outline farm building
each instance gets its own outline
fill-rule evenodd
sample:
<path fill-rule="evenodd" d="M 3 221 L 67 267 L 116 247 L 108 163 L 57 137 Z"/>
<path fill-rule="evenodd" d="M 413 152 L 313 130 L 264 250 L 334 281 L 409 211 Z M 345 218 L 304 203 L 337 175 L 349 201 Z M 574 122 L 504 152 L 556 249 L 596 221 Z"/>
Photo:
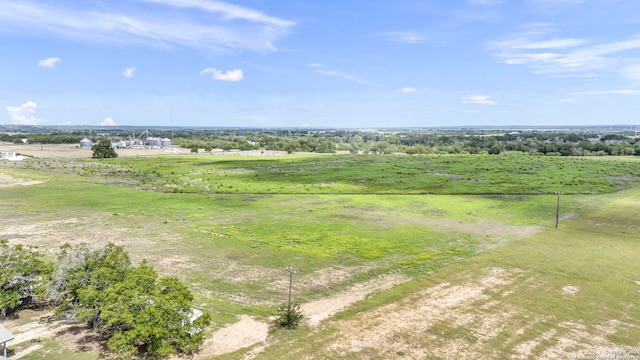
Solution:
<path fill-rule="evenodd" d="M 3 350 L 2 355 L 0 355 L 0 359 L 2 360 L 6 360 L 7 358 L 7 352 L 6 343 L 14 339 L 14 335 L 1 325 L 0 326 L 0 346 L 2 346 Z"/>
<path fill-rule="evenodd" d="M 154 137 L 148 137 L 147 140 L 147 146 L 149 147 L 153 147 L 160 148 L 158 147 L 166 148 L 170 148 L 172 144 L 171 139 L 166 138 Z"/>
<path fill-rule="evenodd" d="M 6 150 L 0 150 L 0 159 L 12 161 L 20 161 L 24 159 L 24 157 L 17 155 L 14 151 Z"/>
<path fill-rule="evenodd" d="M 80 141 L 80 148 L 88 148 L 88 149 L 92 148 L 93 144 L 93 142 L 87 138 L 85 138 Z"/>

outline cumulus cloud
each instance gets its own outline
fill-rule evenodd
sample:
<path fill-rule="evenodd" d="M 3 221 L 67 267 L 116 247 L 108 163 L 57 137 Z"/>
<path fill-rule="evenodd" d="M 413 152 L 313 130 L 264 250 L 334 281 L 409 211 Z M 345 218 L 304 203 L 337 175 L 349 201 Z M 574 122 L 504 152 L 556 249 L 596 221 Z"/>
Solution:
<path fill-rule="evenodd" d="M 489 105 L 496 105 L 497 103 L 491 100 L 491 96 L 481 95 L 466 95 L 461 98 L 462 103 L 474 104 Z"/>
<path fill-rule="evenodd" d="M 136 67 L 128 67 L 123 71 L 122 75 L 126 78 L 130 78 L 134 76 L 135 68 Z"/>
<path fill-rule="evenodd" d="M 113 119 L 107 117 L 107 118 L 100 122 L 100 126 L 117 126 L 117 125 Z"/>
<path fill-rule="evenodd" d="M 9 115 L 10 120 L 12 124 L 21 125 L 38 125 L 43 121 L 35 117 L 35 112 L 38 104 L 32 101 L 28 101 L 20 106 L 7 106 L 6 109 Z"/>
<path fill-rule="evenodd" d="M 51 57 L 39 61 L 37 66 L 49 68 L 53 68 L 57 63 L 61 61 L 62 60 L 58 57 Z"/>
<path fill-rule="evenodd" d="M 416 91 L 417 89 L 414 87 L 405 87 L 401 89 L 402 92 L 407 93 L 412 93 Z"/>
<path fill-rule="evenodd" d="M 239 81 L 244 79 L 243 75 L 243 71 L 240 69 L 227 70 L 226 72 L 221 72 L 223 71 L 213 68 L 206 68 L 200 72 L 200 76 L 201 75 L 211 74 L 212 78 L 216 80 L 225 81 Z"/>

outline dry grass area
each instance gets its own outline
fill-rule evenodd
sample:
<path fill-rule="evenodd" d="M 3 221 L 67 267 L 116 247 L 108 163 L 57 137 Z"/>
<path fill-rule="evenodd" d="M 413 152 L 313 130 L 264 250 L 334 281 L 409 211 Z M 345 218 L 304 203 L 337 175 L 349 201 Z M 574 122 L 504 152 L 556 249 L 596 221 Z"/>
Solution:
<path fill-rule="evenodd" d="M 13 144 L 9 145 L 3 145 L 3 148 L 6 147 L 22 155 L 31 157 L 47 159 L 60 159 L 91 158 L 92 154 L 92 150 L 79 148 L 79 145 L 75 144 L 18 144 L 16 145 Z M 189 149 L 159 149 L 134 148 L 130 149 L 115 149 L 119 156 L 134 156 L 157 155 L 163 155 L 175 153 L 190 153 Z"/>
<path fill-rule="evenodd" d="M 378 359 L 397 358 L 399 354 L 404 359 L 479 359 L 502 358 L 505 354 L 496 350 L 495 343 L 500 343 L 500 347 L 516 349 L 509 358 L 518 359 L 566 359 L 568 355 L 597 355 L 619 347 L 606 338 L 615 332 L 619 323 L 614 320 L 601 324 L 595 328 L 590 328 L 579 322 L 564 322 L 557 324 L 555 328 L 545 332 L 532 334 L 538 323 L 554 320 L 534 315 L 509 303 L 509 295 L 523 287 L 540 287 L 527 271 L 492 267 L 484 269 L 482 278 L 467 277 L 466 281 L 437 284 L 396 302 L 368 311 L 357 314 L 347 320 L 329 321 L 326 326 L 337 330 L 325 343 L 325 347 L 318 351 L 319 357 L 337 358 Z M 564 290 L 569 297 L 576 287 L 568 285 Z M 517 330 L 510 332 L 515 323 Z"/>
<path fill-rule="evenodd" d="M 15 178 L 9 175 L 5 174 L 0 174 L 0 187 L 21 186 L 26 186 L 43 183 L 42 181 L 26 179 L 19 178 Z"/>

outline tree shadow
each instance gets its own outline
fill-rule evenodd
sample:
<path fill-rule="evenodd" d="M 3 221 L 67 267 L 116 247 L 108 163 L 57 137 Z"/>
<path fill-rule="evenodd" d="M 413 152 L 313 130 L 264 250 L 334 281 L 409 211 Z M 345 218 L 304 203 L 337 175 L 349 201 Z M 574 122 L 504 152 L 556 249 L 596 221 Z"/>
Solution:
<path fill-rule="evenodd" d="M 108 352 L 107 343 L 108 338 L 100 333 L 94 331 L 91 326 L 84 322 L 81 322 L 58 330 L 54 335 L 59 338 L 65 337 L 70 340 L 65 341 L 67 347 L 71 348 L 75 351 L 82 352 L 95 352 L 97 351 L 101 354 Z"/>

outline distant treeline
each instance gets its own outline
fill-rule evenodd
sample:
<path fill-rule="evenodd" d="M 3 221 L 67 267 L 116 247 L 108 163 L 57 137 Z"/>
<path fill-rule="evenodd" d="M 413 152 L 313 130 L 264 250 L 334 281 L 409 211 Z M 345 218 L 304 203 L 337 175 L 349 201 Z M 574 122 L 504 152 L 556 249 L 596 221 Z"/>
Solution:
<path fill-rule="evenodd" d="M 340 152 L 384 154 L 400 153 L 413 154 L 477 154 L 482 153 L 497 154 L 507 151 L 512 151 L 551 156 L 580 156 L 633 155 L 640 156 L 640 139 L 631 131 L 593 131 L 525 130 L 506 132 L 501 132 L 486 130 L 406 130 L 388 131 L 281 129 L 277 130 L 245 129 L 174 129 L 172 130 L 156 130 L 153 136 L 172 139 L 172 144 L 185 148 L 210 150 L 214 149 L 233 150 L 269 150 L 295 152 L 331 153 Z M 59 133 L 0 133 L 0 142 L 22 143 L 24 138 L 29 143 L 53 144 L 78 143 L 84 136 L 96 142 L 101 138 L 107 137 L 113 140 L 130 139 L 136 137 L 131 131 L 113 129 L 108 134 L 95 132 L 88 136 L 80 131 Z"/>

